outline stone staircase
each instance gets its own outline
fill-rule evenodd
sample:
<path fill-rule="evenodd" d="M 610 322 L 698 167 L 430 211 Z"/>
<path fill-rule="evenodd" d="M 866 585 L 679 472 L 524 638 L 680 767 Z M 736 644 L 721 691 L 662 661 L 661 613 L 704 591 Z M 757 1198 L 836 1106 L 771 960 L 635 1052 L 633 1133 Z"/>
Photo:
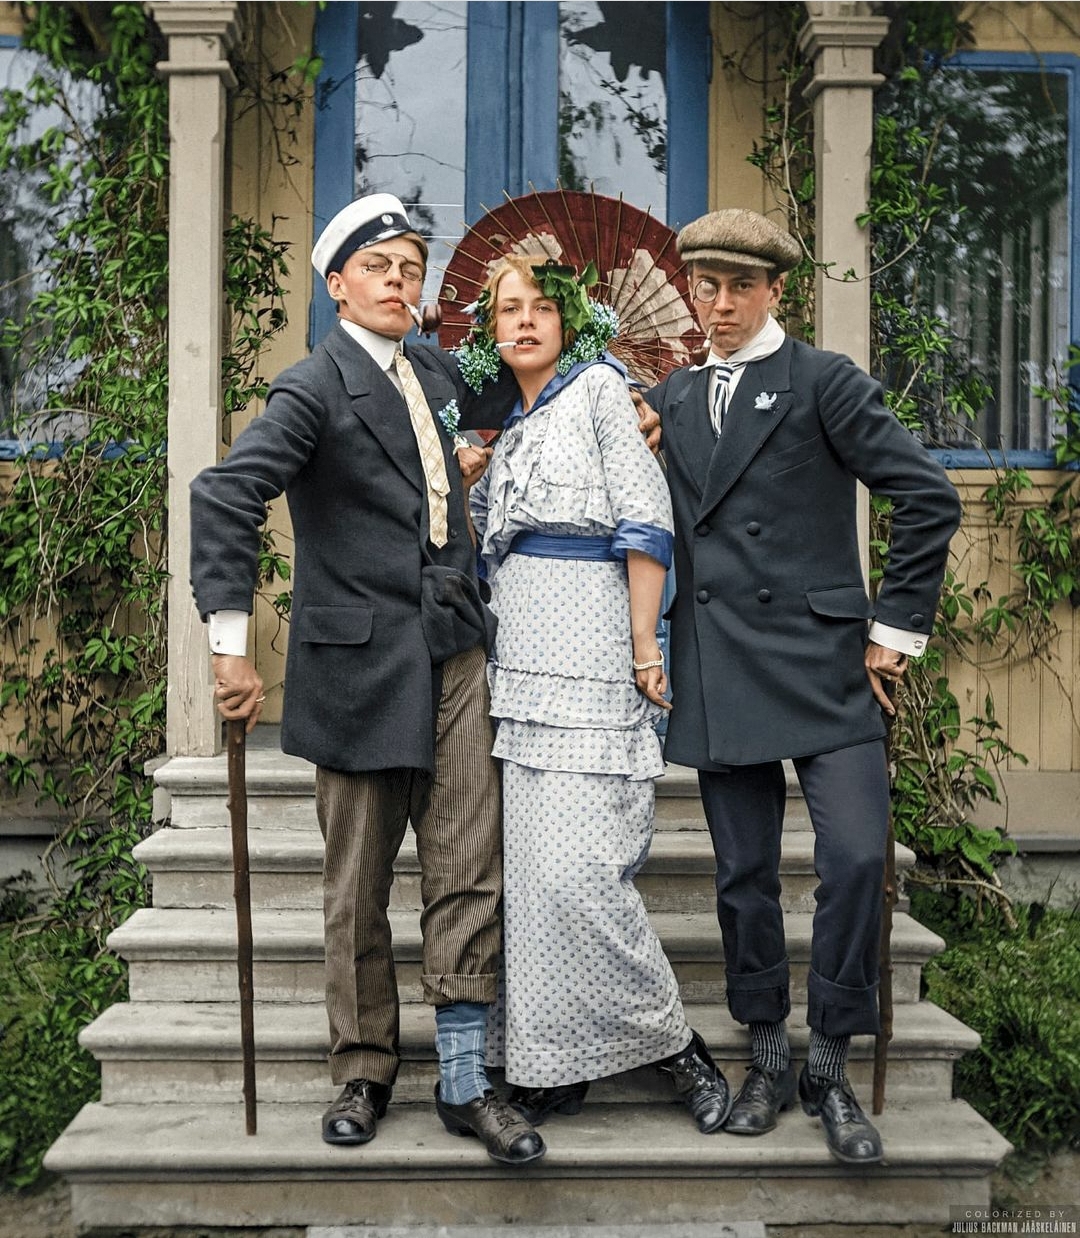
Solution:
<path fill-rule="evenodd" d="M 321 841 L 313 814 L 313 767 L 283 755 L 263 739 L 250 742 L 247 761 L 255 968 L 258 1135 L 244 1133 L 225 758 L 170 760 L 155 776 L 171 797 L 171 820 L 136 851 L 153 876 L 153 903 L 112 934 L 109 944 L 130 964 L 130 1001 L 108 1009 L 80 1038 L 102 1065 L 102 1101 L 84 1107 L 48 1154 L 46 1167 L 67 1177 L 79 1227 L 514 1223 L 548 1224 L 747 1221 L 803 1225 L 837 1221 L 859 1226 L 916 1221 L 945 1223 L 950 1205 L 989 1203 L 989 1176 L 1009 1145 L 965 1104 L 951 1099 L 952 1063 L 979 1042 L 976 1034 L 919 996 L 921 967 L 942 943 L 898 908 L 893 936 L 895 1025 L 881 1127 L 887 1163 L 870 1169 L 845 1168 L 828 1155 L 818 1122 L 794 1110 L 765 1138 L 702 1137 L 651 1070 L 636 1071 L 594 1084 L 582 1115 L 548 1121 L 546 1159 L 522 1172 L 499 1168 L 476 1141 L 452 1137 L 440 1126 L 431 1101 L 436 1076 L 433 1012 L 420 1001 L 419 877 L 414 848 L 407 841 L 399 860 L 392 910 L 402 1009 L 402 1066 L 391 1107 L 373 1143 L 357 1149 L 330 1148 L 319 1139 L 319 1115 L 336 1092 L 326 1070 L 327 1032 L 322 1002 Z M 658 785 L 657 830 L 649 862 L 637 882 L 681 984 L 689 1021 L 703 1034 L 735 1089 L 748 1061 L 748 1039 L 726 1014 L 721 947 L 714 909 L 712 854 L 692 773 L 674 767 Z M 807 1031 L 801 1025 L 813 898 L 812 835 L 795 785 L 791 786 L 782 877 L 796 1005 L 790 1024 L 796 1058 L 805 1054 Z M 869 1110 L 873 1041 L 855 1039 L 850 1074 Z"/>

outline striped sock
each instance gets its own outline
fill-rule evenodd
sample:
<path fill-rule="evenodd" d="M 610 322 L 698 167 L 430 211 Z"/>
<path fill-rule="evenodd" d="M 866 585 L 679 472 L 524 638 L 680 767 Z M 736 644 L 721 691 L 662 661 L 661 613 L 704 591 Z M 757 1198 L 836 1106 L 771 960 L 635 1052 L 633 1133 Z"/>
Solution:
<path fill-rule="evenodd" d="M 484 1056 L 488 1007 L 478 1003 L 459 1002 L 436 1008 L 436 1042 L 440 1071 L 440 1095 L 445 1103 L 459 1105 L 482 1096 L 491 1088 L 485 1069 Z"/>
<path fill-rule="evenodd" d="M 752 1042 L 752 1060 L 754 1065 L 771 1073 L 778 1074 L 786 1070 L 790 1063 L 790 1048 L 785 1023 L 780 1022 L 753 1022 L 749 1025 Z"/>
<path fill-rule="evenodd" d="M 827 1036 L 815 1029 L 811 1029 L 809 1041 L 808 1071 L 811 1076 L 820 1079 L 843 1081 L 846 1077 L 846 1062 L 850 1040 L 849 1036 Z"/>

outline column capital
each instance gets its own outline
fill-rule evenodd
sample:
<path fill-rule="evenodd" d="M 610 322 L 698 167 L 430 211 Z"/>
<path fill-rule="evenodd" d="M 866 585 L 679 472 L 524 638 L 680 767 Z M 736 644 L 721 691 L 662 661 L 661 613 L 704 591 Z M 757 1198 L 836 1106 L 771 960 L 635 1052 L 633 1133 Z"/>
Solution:
<path fill-rule="evenodd" d="M 880 44 L 888 30 L 889 22 L 887 18 L 875 16 L 868 5 L 850 0 L 813 0 L 806 4 L 809 18 L 799 34 L 798 45 L 800 51 L 812 65 L 813 77 L 804 90 L 804 98 L 809 102 L 826 87 L 875 89 L 885 78 L 873 71 L 873 51 Z"/>
<path fill-rule="evenodd" d="M 168 40 L 170 58 L 157 64 L 158 71 L 165 76 L 179 74 L 202 75 L 217 75 L 230 87 L 237 83 L 226 57 L 238 40 L 239 15 L 236 0 L 148 0 L 148 7 L 159 29 Z"/>

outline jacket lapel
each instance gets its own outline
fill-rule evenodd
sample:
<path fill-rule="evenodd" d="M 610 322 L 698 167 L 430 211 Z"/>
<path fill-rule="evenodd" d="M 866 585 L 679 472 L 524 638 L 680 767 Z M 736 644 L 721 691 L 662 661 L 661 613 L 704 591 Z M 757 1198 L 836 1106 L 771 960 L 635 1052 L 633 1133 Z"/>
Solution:
<path fill-rule="evenodd" d="M 681 391 L 664 410 L 663 447 L 674 468 L 689 480 L 699 500 L 703 492 L 710 458 L 716 444 L 708 409 L 708 393 L 710 372 L 707 368 L 693 373 L 687 372 Z"/>
<path fill-rule="evenodd" d="M 347 393 L 351 399 L 352 410 L 379 442 L 392 463 L 415 488 L 423 491 L 425 484 L 415 437 L 403 397 L 365 349 L 342 330 L 334 329 L 324 343 L 339 369 Z"/>
<path fill-rule="evenodd" d="M 724 429 L 710 460 L 698 518 L 703 520 L 722 500 L 792 406 L 794 399 L 790 386 L 791 339 L 787 339 L 776 353 L 748 365 L 739 382 L 725 418 Z"/>

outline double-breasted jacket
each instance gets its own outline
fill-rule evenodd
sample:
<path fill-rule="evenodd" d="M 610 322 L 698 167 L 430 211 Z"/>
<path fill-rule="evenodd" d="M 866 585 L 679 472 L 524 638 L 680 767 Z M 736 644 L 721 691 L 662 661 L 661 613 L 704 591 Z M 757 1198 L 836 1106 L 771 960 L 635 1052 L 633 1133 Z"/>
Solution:
<path fill-rule="evenodd" d="M 884 405 L 880 386 L 849 359 L 788 338 L 775 354 L 747 365 L 731 400 L 721 437 L 714 437 L 708 410 L 709 369 L 676 371 L 646 396 L 661 415 L 676 527 L 675 565 L 676 597 L 670 609 L 673 705 L 666 747 L 667 759 L 705 770 L 817 754 L 880 737 L 885 729 L 863 665 L 869 620 L 930 636 L 951 536 L 961 514 L 956 492 L 935 460 Z M 892 501 L 892 535 L 886 571 L 873 606 L 867 596 L 860 563 L 856 495 L 859 482 Z"/>

